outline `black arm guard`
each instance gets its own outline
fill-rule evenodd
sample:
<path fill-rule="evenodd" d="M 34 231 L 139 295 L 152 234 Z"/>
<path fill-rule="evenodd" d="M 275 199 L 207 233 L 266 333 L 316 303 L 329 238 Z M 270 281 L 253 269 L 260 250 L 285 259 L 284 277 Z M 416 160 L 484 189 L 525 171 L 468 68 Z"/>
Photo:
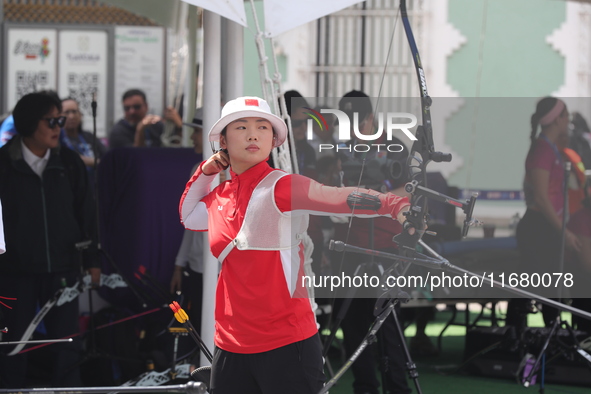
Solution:
<path fill-rule="evenodd" d="M 367 193 L 353 192 L 347 198 L 347 202 L 350 209 L 354 209 L 369 210 L 377 211 L 381 206 L 381 202 L 378 196 L 371 195 Z"/>

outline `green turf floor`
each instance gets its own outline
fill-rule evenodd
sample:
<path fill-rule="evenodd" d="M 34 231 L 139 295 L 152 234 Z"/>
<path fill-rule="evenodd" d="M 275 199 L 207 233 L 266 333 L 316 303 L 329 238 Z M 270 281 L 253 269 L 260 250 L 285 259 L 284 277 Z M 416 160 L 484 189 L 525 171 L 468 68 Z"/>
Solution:
<path fill-rule="evenodd" d="M 536 385 L 529 388 L 525 388 L 514 380 L 470 375 L 463 366 L 463 358 L 465 334 L 465 328 L 460 326 L 450 326 L 445 332 L 442 342 L 442 353 L 434 357 L 423 357 L 413 356 L 419 373 L 419 383 L 423 394 L 481 394 L 540 393 L 540 386 Z M 450 311 L 442 311 L 437 313 L 435 320 L 428 325 L 426 332 L 431 338 L 432 342 L 436 345 L 436 339 L 440 332 L 451 315 Z M 574 394 L 591 393 L 591 387 L 586 387 L 545 383 L 545 393 L 570 393 Z M 338 394 L 353 393 L 352 386 L 353 377 L 349 370 L 334 387 L 330 390 L 330 394 Z M 543 325 L 541 314 L 529 315 L 528 323 L 529 327 L 539 327 Z M 404 331 L 407 338 L 414 336 L 415 330 L 415 325 L 411 325 Z M 337 357 L 332 357 L 332 365 L 334 369 L 340 368 L 341 360 Z M 410 380 L 409 384 L 413 389 L 413 394 L 418 392 Z M 563 313 L 562 318 L 570 322 L 569 316 Z M 490 324 L 483 320 L 482 325 Z M 591 369 L 587 369 L 587 373 L 591 374 Z"/>

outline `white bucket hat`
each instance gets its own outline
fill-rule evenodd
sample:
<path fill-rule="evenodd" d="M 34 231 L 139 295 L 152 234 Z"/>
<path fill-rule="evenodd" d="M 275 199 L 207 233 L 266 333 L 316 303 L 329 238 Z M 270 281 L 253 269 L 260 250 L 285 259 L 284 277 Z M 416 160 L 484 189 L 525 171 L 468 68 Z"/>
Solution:
<path fill-rule="evenodd" d="M 232 122 L 238 119 L 249 117 L 263 118 L 268 120 L 272 125 L 276 138 L 273 146 L 277 147 L 281 145 L 285 142 L 287 135 L 287 127 L 284 121 L 279 117 L 272 113 L 268 104 L 265 100 L 257 97 L 240 97 L 226 103 L 221 112 L 221 117 L 213 126 L 209 132 L 209 142 L 219 141 L 220 135 L 223 129 Z"/>

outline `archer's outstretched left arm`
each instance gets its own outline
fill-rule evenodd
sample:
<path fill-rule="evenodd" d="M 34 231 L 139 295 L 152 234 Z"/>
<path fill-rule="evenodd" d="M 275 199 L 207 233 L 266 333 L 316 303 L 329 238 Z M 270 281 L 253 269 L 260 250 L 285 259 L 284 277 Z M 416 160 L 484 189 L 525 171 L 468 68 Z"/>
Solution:
<path fill-rule="evenodd" d="M 282 212 L 294 214 L 305 214 L 338 216 L 347 217 L 353 216 L 366 218 L 382 216 L 389 216 L 401 222 L 405 220 L 403 213 L 408 210 L 410 205 L 407 198 L 398 196 L 392 193 L 382 193 L 372 190 L 353 187 L 334 187 L 326 186 L 306 177 L 299 175 L 288 175 L 279 180 L 275 189 L 275 199 L 278 207 Z"/>

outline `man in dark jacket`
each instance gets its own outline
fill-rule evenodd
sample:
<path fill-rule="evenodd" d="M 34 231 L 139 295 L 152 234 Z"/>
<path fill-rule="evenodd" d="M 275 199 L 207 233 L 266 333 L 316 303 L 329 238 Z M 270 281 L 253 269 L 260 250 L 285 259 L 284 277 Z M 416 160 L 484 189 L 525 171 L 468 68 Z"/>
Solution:
<path fill-rule="evenodd" d="M 93 207 L 85 166 L 77 153 L 59 145 L 60 126 L 64 124 L 65 118 L 60 117 L 61 103 L 48 94 L 32 93 L 21 98 L 15 108 L 13 114 L 18 134 L 0 149 L 0 197 L 2 204 L 7 252 L 0 256 L 0 287 L 3 295 L 18 298 L 5 313 L 5 322 L 9 331 L 2 337 L 3 341 L 19 340 L 35 316 L 37 304 L 42 307 L 62 288 L 73 285 L 80 276 L 82 260 L 89 272 L 93 283 L 100 283 L 100 270 L 96 253 L 96 242 L 81 253 L 75 244 L 94 238 L 96 232 Z M 51 345 L 54 356 L 52 382 L 55 386 L 72 386 L 81 384 L 77 364 L 79 357 L 79 345 L 75 342 Z M 78 332 L 78 301 L 52 307 L 44 319 L 48 338 L 61 338 Z M 3 385 L 12 388 L 25 386 L 27 360 L 26 354 L 8 355 L 15 347 L 2 345 L 0 357 L 0 377 Z"/>

